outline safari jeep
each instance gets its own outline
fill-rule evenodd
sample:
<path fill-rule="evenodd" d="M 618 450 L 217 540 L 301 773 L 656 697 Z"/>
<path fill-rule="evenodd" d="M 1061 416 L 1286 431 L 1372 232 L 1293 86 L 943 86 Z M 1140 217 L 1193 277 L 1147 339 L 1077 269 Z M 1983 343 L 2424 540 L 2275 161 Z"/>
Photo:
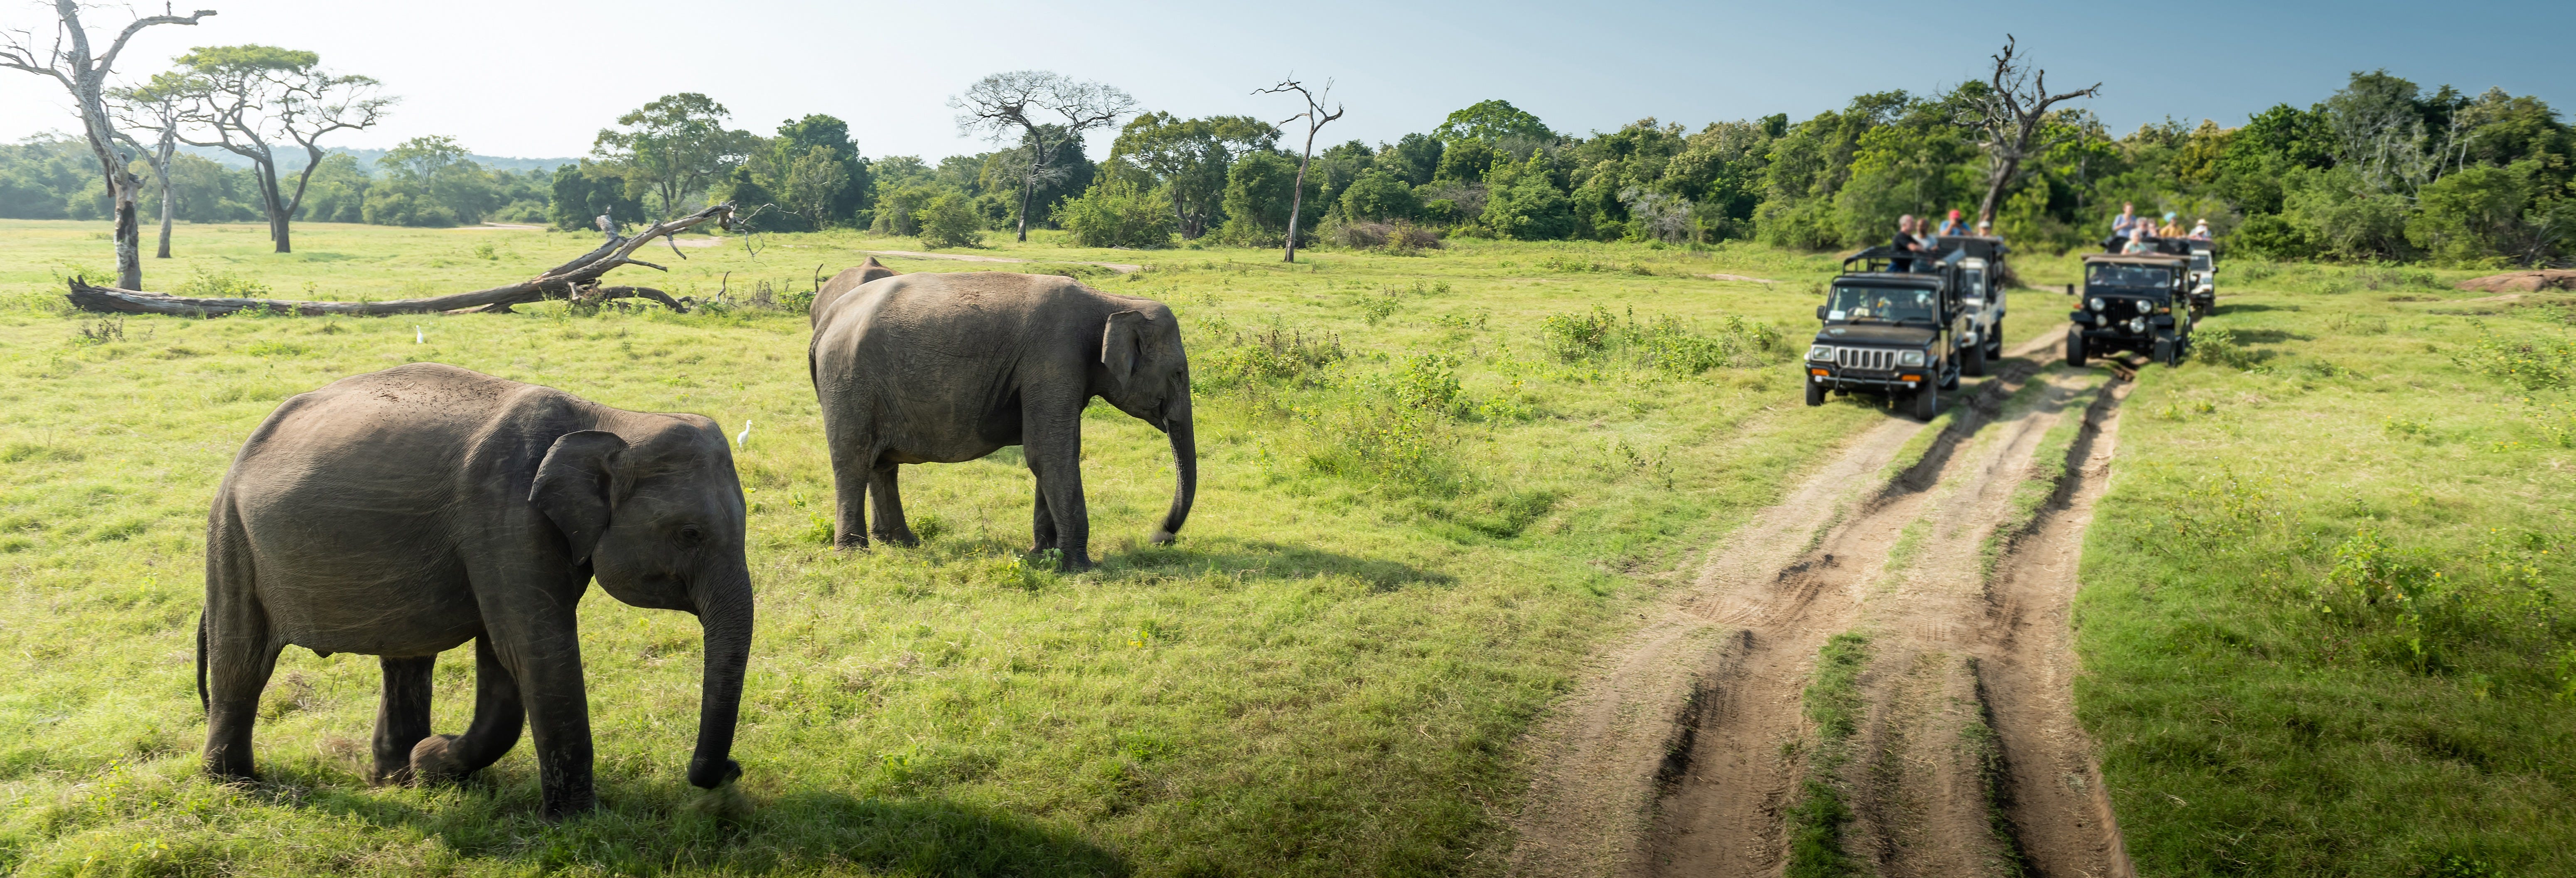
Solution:
<path fill-rule="evenodd" d="M 2188 244 L 2191 262 L 2191 274 L 2190 293 L 2193 311 L 2196 316 L 2206 316 L 2214 310 L 2215 298 L 2214 277 L 2217 272 L 2214 260 L 2214 247 L 2212 242 L 2203 240 L 2189 240 Z"/>
<path fill-rule="evenodd" d="M 2010 251 L 2000 238 L 1972 236 L 1947 236 L 1933 239 L 1934 249 L 1943 252 L 1961 250 L 1961 299 L 1970 319 L 1970 326 L 1962 344 L 1980 349 L 1974 355 L 1962 358 L 1962 372 L 1969 377 L 1984 376 L 1988 365 L 2004 356 L 2003 322 L 2006 311 L 2005 292 L 2013 279 L 2004 258 Z"/>
<path fill-rule="evenodd" d="M 1806 356 L 1806 403 L 1821 406 L 1829 392 L 1884 394 L 1918 418 L 1928 420 L 1937 413 L 1939 390 L 1957 387 L 1967 357 L 1976 357 L 1982 370 L 1983 346 L 1966 343 L 1971 319 L 1961 297 L 1963 252 L 1909 254 L 1878 246 L 1845 258 L 1843 274 L 1834 279 L 1826 302 L 1816 312 L 1823 324 Z M 1889 270 L 1899 260 L 1909 262 L 1910 271 Z"/>
<path fill-rule="evenodd" d="M 2066 344 L 2066 363 L 2079 368 L 2091 358 L 2127 350 L 2147 354 L 2153 361 L 2171 367 L 2188 353 L 2193 322 L 2190 294 L 2190 257 L 2165 253 L 2084 254 L 2084 283 L 2078 307 L 2070 313 L 2071 325 Z"/>

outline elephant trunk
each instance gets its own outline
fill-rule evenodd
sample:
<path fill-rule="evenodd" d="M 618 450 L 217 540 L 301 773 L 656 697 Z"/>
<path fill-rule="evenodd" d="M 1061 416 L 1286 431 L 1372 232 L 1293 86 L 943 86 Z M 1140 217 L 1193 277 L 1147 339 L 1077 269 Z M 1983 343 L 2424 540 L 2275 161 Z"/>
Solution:
<path fill-rule="evenodd" d="M 1185 397 L 1164 425 L 1173 449 L 1176 474 L 1176 490 L 1166 516 L 1151 538 L 1154 544 L 1166 544 L 1172 542 L 1184 523 L 1193 505 L 1197 480 L 1197 458 L 1195 445 L 1193 415 Z"/>
<path fill-rule="evenodd" d="M 701 715 L 695 751 L 689 767 L 688 781 L 699 788 L 714 789 L 741 776 L 741 767 L 728 755 L 734 738 L 753 627 L 753 601 L 748 570 L 742 569 L 700 594 L 697 603 L 703 632 L 705 661 L 703 673 Z"/>

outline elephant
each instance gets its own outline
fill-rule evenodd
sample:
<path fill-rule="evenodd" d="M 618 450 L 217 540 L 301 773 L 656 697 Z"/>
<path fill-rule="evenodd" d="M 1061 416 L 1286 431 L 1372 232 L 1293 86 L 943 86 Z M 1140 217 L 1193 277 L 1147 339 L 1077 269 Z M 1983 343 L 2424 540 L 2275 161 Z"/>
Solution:
<path fill-rule="evenodd" d="M 1095 395 L 1166 433 L 1175 459 L 1176 490 L 1152 542 L 1169 544 L 1185 522 L 1195 498 L 1197 463 L 1187 358 L 1175 315 L 1159 301 L 1102 292 L 1061 276 L 993 272 L 889 274 L 817 303 L 809 360 L 835 479 L 835 545 L 863 549 L 871 538 L 904 546 L 918 543 L 904 518 L 896 476 L 898 464 L 973 461 L 1008 445 L 1021 445 L 1038 490 L 1032 517 L 1034 551 L 1058 550 L 1067 570 L 1089 569 L 1089 527 L 1080 470 L 1082 413 Z M 873 499 L 874 527 L 870 530 L 862 501 Z"/>
<path fill-rule="evenodd" d="M 828 312 L 831 304 L 845 294 L 868 282 L 897 275 L 872 256 L 859 266 L 845 269 L 818 287 L 814 298 L 809 307 L 809 315 L 814 327 L 819 328 L 823 315 Z"/>
<path fill-rule="evenodd" d="M 728 444 L 715 422 L 700 415 L 629 412 L 549 389 L 440 364 L 417 363 L 344 379 L 287 400 L 250 434 L 216 493 L 208 523 L 206 604 L 198 630 L 198 687 L 208 718 L 204 768 L 221 779 L 256 780 L 250 736 L 262 692 L 284 646 L 380 656 L 383 684 L 373 738 L 372 783 L 453 782 L 491 764 L 516 744 L 523 722 L 533 731 L 545 818 L 558 819 L 595 808 L 592 745 L 575 607 L 595 576 L 606 593 L 631 606 L 687 611 L 699 617 L 705 649 L 699 724 L 687 780 L 714 789 L 742 774 L 730 756 L 753 624 L 753 593 L 745 552 L 745 505 Z M 475 640 L 477 688 L 474 716 L 463 735 L 430 734 L 431 676 L 437 653 Z"/>

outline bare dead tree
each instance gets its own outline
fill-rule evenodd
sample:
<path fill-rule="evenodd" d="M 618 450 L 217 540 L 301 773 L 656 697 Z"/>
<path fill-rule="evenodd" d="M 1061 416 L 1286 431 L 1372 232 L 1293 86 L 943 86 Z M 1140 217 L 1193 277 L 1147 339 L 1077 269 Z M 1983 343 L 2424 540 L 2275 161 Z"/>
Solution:
<path fill-rule="evenodd" d="M 601 246 L 525 281 L 482 290 L 428 298 L 381 301 L 311 301 L 185 297 L 93 285 L 78 277 L 69 279 L 67 298 L 78 309 L 108 313 L 143 313 L 199 317 L 222 316 L 242 311 L 264 311 L 279 314 L 377 316 L 396 314 L 444 312 L 508 313 L 513 305 L 561 299 L 592 306 L 611 299 L 642 298 L 659 302 L 677 311 L 686 311 L 690 302 L 649 287 L 600 285 L 603 274 L 628 264 L 666 271 L 665 267 L 633 258 L 633 253 L 653 241 L 713 220 L 728 228 L 736 207 L 728 202 L 649 226 L 632 237 L 619 237 L 612 228 Z"/>
<path fill-rule="evenodd" d="M 117 139 L 140 153 L 154 170 L 161 203 L 156 259 L 172 258 L 171 247 L 174 207 L 174 188 L 171 178 L 171 167 L 183 120 L 185 106 L 194 85 L 175 73 L 162 73 L 145 86 L 115 89 L 108 93 L 109 106 L 118 124 Z M 147 147 L 130 134 L 135 131 L 150 132 L 155 135 L 153 143 Z"/>
<path fill-rule="evenodd" d="M 362 75 L 336 75 L 320 69 L 316 53 L 253 45 L 199 48 L 177 59 L 195 85 L 183 119 L 209 139 L 179 138 L 192 146 L 223 148 L 250 160 L 268 218 L 275 253 L 291 253 L 290 224 L 311 179 L 327 152 L 317 144 L 320 137 L 337 131 L 363 129 L 377 124 L 397 99 L 375 93 L 381 83 Z M 280 137 L 304 148 L 307 157 L 291 197 L 281 191 L 273 140 Z"/>
<path fill-rule="evenodd" d="M 1077 81 L 1051 71 L 1021 71 L 990 74 L 947 103 L 959 112 L 956 121 L 962 134 L 982 133 L 997 144 L 1007 142 L 1015 132 L 1031 152 L 1029 166 L 1020 174 L 1023 191 L 1016 239 L 1026 242 L 1035 184 L 1047 177 L 1048 166 L 1064 143 L 1079 143 L 1086 131 L 1111 125 L 1134 109 L 1136 101 L 1121 90 L 1103 83 Z M 1042 111 L 1064 118 L 1062 126 L 1033 118 Z M 1051 144 L 1048 134 L 1057 132 L 1061 133 Z"/>
<path fill-rule="evenodd" d="M 1304 148 L 1292 194 L 1292 209 L 1287 229 L 1287 238 L 1283 261 L 1293 262 L 1297 246 L 1297 232 L 1302 204 L 1302 186 L 1311 160 L 1313 140 L 1317 131 L 1326 124 L 1342 117 L 1344 109 L 1336 105 L 1331 113 L 1325 114 L 1322 108 L 1328 100 L 1332 84 L 1329 79 L 1320 93 L 1311 92 L 1291 75 L 1272 88 L 1256 90 L 1252 94 L 1284 94 L 1293 91 L 1305 101 L 1306 110 L 1281 121 L 1279 126 L 1301 119 L 1306 121 L 1307 131 Z"/>
<path fill-rule="evenodd" d="M 81 21 L 79 0 L 55 0 L 56 32 L 47 48 L 37 48 L 40 41 L 31 30 L 0 31 L 0 67 L 49 76 L 64 86 L 75 102 L 89 143 L 105 177 L 114 207 L 114 236 L 120 284 L 141 286 L 137 205 L 140 180 L 134 177 L 116 149 L 118 139 L 106 101 L 106 84 L 117 58 L 133 37 L 150 26 L 165 24 L 193 25 L 216 12 L 201 9 L 185 16 L 167 14 L 138 17 L 119 32 L 104 53 L 94 53 L 91 36 Z"/>
<path fill-rule="evenodd" d="M 2053 105 L 2076 98 L 2097 96 L 2101 84 L 2066 93 L 2050 94 L 2045 84 L 2045 71 L 2032 69 L 2017 51 L 2017 40 L 2008 33 L 2006 46 L 1992 57 L 1994 66 L 1988 89 L 1960 121 L 1981 129 L 1989 159 L 1988 188 L 1979 208 L 1979 221 L 1992 222 L 2004 192 L 2021 176 L 2026 158 L 2056 144 L 2056 140 L 2036 144 L 2039 127 Z"/>

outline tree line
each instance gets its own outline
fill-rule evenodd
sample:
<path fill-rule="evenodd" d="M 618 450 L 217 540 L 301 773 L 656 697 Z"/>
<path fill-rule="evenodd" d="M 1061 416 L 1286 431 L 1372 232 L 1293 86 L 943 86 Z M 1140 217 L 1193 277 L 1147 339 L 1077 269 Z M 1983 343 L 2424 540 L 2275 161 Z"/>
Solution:
<path fill-rule="evenodd" d="M 1505 100 L 1484 100 L 1392 142 L 1349 141 L 1314 150 L 1314 134 L 1341 113 L 1295 82 L 1252 93 L 1304 95 L 1299 149 L 1288 149 L 1279 125 L 1249 114 L 1191 118 L 1145 110 L 1119 89 L 1036 70 L 992 75 L 952 98 L 960 131 L 992 139 L 994 151 L 942 158 L 862 156 L 845 121 L 821 113 L 783 121 L 766 135 L 733 127 L 730 111 L 703 93 L 665 95 L 599 129 L 588 157 L 547 172 L 482 168 L 450 137 L 413 138 L 366 167 L 319 141 L 376 125 L 395 105 L 372 78 L 326 70 L 314 53 L 258 45 L 195 48 L 141 86 L 99 89 L 110 150 L 85 117 L 86 137 L 43 136 L 0 149 L 0 217 L 111 218 L 118 182 L 89 159 L 114 153 L 130 192 L 157 193 L 167 223 L 265 220 L 285 253 L 291 220 L 426 225 L 543 221 L 567 230 L 644 222 L 731 200 L 753 231 L 857 230 L 920 237 L 930 246 L 975 245 L 989 229 L 1062 228 L 1084 246 L 1161 247 L 1179 244 L 1402 246 L 1443 237 L 1705 243 L 1746 238 L 1808 251 L 1853 246 L 1888 235 L 1898 216 L 1963 211 L 2026 247 L 2064 251 L 2098 240 L 2124 205 L 2209 222 L 2229 249 L 2280 258 L 2436 261 L 2449 264 L 2556 264 L 2576 252 L 2576 134 L 2539 98 L 2421 86 L 2383 71 L 2353 74 L 2344 88 L 2305 108 L 2281 103 L 2233 127 L 2164 121 L 2118 136 L 2074 100 L 2097 92 L 2030 90 L 2016 45 L 2007 42 L 1991 79 L 1920 94 L 1902 90 L 1866 94 L 1803 121 L 1781 114 L 1687 128 L 1648 117 L 1610 132 L 1563 133 Z M 238 170 L 174 150 L 179 143 L 221 148 L 246 160 Z M 1106 155 L 1086 155 L 1085 133 L 1116 127 Z"/>

